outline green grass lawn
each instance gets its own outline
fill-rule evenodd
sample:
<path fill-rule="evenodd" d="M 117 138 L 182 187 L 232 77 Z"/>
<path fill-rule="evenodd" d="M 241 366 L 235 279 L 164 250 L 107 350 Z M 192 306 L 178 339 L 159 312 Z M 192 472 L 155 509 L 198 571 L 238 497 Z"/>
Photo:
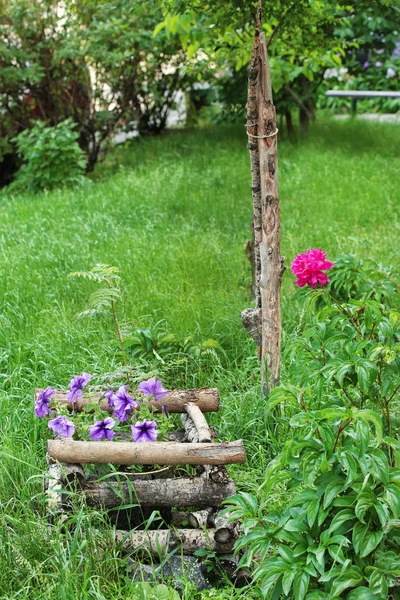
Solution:
<path fill-rule="evenodd" d="M 251 203 L 249 159 L 243 126 L 168 133 L 159 138 L 134 141 L 130 147 L 115 149 L 82 188 L 39 195 L 0 195 L 0 321 L 0 599 L 101 599 L 134 598 L 132 583 L 116 574 L 123 561 L 111 551 L 99 557 L 97 526 L 102 516 L 84 509 L 77 512 L 75 527 L 66 532 L 58 521 L 50 526 L 45 515 L 42 475 L 45 469 L 46 424 L 33 416 L 33 388 L 49 385 L 65 387 L 72 376 L 85 370 L 98 375 L 114 371 L 121 363 L 109 320 L 76 320 L 73 316 L 85 308 L 92 284 L 66 276 L 72 271 L 89 269 L 96 263 L 108 263 L 120 268 L 125 299 L 119 316 L 131 319 L 135 327 L 163 328 L 181 338 L 192 336 L 196 344 L 211 338 L 218 340 L 222 350 L 206 352 L 190 361 L 159 365 L 159 371 L 167 387 L 219 386 L 222 399 L 222 413 L 211 418 L 224 439 L 245 438 L 249 464 L 230 469 L 242 490 L 256 491 L 272 453 L 266 434 L 258 383 L 258 365 L 254 346 L 242 329 L 239 312 L 249 305 L 250 268 L 243 249 L 250 235 Z M 288 266 L 296 254 L 312 247 L 322 247 L 333 260 L 335 255 L 349 252 L 400 267 L 400 130 L 399 126 L 347 121 L 317 123 L 306 140 L 294 146 L 283 140 L 280 145 L 279 170 L 282 213 L 282 250 Z M 288 270 L 284 276 L 283 315 L 285 332 L 292 329 L 298 317 L 292 301 L 293 278 Z M 284 502 L 277 491 L 271 502 Z"/>

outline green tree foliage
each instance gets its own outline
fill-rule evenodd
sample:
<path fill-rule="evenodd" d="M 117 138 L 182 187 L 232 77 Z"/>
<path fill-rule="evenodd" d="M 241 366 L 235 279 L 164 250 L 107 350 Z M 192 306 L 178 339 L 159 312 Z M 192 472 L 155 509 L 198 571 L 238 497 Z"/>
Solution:
<path fill-rule="evenodd" d="M 164 33 L 153 39 L 153 30 L 162 17 L 155 6 L 151 11 L 145 2 L 121 0 L 111 3 L 68 0 L 61 4 L 55 0 L 5 0 L 2 4 L 0 23 L 0 106 L 2 142 L 0 148 L 0 156 L 16 154 L 12 139 L 20 132 L 31 127 L 35 120 L 41 120 L 51 127 L 71 117 L 78 127 L 80 145 L 87 155 L 87 169 L 91 170 L 98 158 L 100 150 L 116 129 L 125 126 L 131 128 L 134 122 L 141 130 L 158 133 L 165 126 L 168 109 L 173 106 L 176 91 L 188 85 L 187 69 L 182 65 L 183 55 L 179 40 L 170 38 Z M 15 168 L 15 161 L 11 161 L 10 169 Z"/>
<path fill-rule="evenodd" d="M 354 18 L 361 19 L 360 14 L 370 9 L 381 16 L 381 23 L 390 20 L 395 23 L 396 10 L 389 0 L 381 0 L 377 2 L 350 3 L 328 0 L 280 0 L 274 2 L 263 0 L 263 27 L 267 38 L 275 105 L 280 113 L 287 116 L 289 129 L 291 129 L 291 109 L 299 109 L 301 123 L 305 132 L 309 119 L 315 119 L 316 100 L 326 68 L 340 68 L 349 48 L 358 48 L 364 41 L 358 37 L 357 30 L 353 28 Z M 229 87 L 233 76 L 242 92 L 239 102 L 244 107 L 246 96 L 246 68 L 249 60 L 253 38 L 257 1 L 245 2 L 241 0 L 226 2 L 201 3 L 196 0 L 164 0 L 165 17 L 156 30 L 165 29 L 172 34 L 178 34 L 189 55 L 201 48 L 209 55 L 210 61 L 228 72 L 228 79 L 220 78 L 219 82 Z"/>
<path fill-rule="evenodd" d="M 382 6 L 378 3 L 362 3 L 359 9 L 353 13 L 350 19 L 336 30 L 336 35 L 343 40 L 348 40 L 352 42 L 341 60 L 342 69 L 333 69 L 327 72 L 326 87 L 338 89 L 379 90 L 398 90 L 400 74 L 400 7 L 390 6 L 382 10 Z M 400 101 L 395 99 L 376 99 L 373 103 L 369 100 L 365 102 L 365 108 L 371 112 L 371 106 L 384 112 L 396 112 L 400 107 Z M 331 97 L 321 101 L 321 105 L 331 108 L 350 108 L 350 99 L 344 100 Z"/>

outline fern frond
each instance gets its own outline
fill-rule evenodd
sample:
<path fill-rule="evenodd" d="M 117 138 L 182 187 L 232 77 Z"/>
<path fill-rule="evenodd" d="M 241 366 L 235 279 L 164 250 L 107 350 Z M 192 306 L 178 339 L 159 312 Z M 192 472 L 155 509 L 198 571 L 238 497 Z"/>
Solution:
<path fill-rule="evenodd" d="M 110 286 L 119 287 L 120 280 L 119 271 L 117 267 L 100 263 L 94 266 L 90 271 L 82 272 L 73 272 L 68 275 L 68 277 L 78 277 L 86 279 L 100 283 L 106 283 Z"/>
<path fill-rule="evenodd" d="M 112 302 L 117 301 L 121 299 L 121 293 L 119 289 L 113 288 L 102 288 L 95 291 L 90 295 L 89 300 L 89 307 L 93 309 L 102 309 L 111 307 Z"/>

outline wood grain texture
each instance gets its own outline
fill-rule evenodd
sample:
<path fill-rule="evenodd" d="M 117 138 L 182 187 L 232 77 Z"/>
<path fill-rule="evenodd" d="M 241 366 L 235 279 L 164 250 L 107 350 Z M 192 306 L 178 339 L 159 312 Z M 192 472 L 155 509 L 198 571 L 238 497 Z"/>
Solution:
<path fill-rule="evenodd" d="M 278 181 L 278 159 L 276 125 L 276 114 L 273 101 L 265 35 L 262 31 L 260 35 L 259 52 L 259 73 L 257 93 L 258 115 L 259 122 L 258 129 L 258 143 L 260 163 L 262 234 L 260 246 L 261 275 L 260 280 L 260 288 L 262 312 L 262 385 L 268 384 L 269 391 L 279 383 L 280 371 L 281 325 L 280 295 L 282 275 L 284 271 L 283 258 L 280 252 L 280 211 Z"/>
<path fill-rule="evenodd" d="M 215 444 L 197 443 L 162 442 L 145 442 L 141 443 L 115 442 L 76 441 L 65 439 L 65 440 L 48 440 L 48 453 L 51 458 L 60 462 L 85 464 L 85 463 L 122 465 L 143 464 L 171 465 L 172 466 L 188 464 L 195 465 L 221 465 L 245 462 L 245 453 L 242 440 Z"/>

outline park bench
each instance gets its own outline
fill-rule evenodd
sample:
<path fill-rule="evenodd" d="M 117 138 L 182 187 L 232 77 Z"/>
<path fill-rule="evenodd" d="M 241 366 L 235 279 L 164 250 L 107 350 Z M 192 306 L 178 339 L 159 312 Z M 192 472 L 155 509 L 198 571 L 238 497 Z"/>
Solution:
<path fill-rule="evenodd" d="M 328 97 L 350 97 L 352 100 L 352 110 L 353 114 L 356 114 L 357 107 L 357 103 L 358 99 L 369 98 L 396 98 L 400 99 L 400 91 L 368 91 L 346 90 L 328 90 L 325 95 Z"/>

